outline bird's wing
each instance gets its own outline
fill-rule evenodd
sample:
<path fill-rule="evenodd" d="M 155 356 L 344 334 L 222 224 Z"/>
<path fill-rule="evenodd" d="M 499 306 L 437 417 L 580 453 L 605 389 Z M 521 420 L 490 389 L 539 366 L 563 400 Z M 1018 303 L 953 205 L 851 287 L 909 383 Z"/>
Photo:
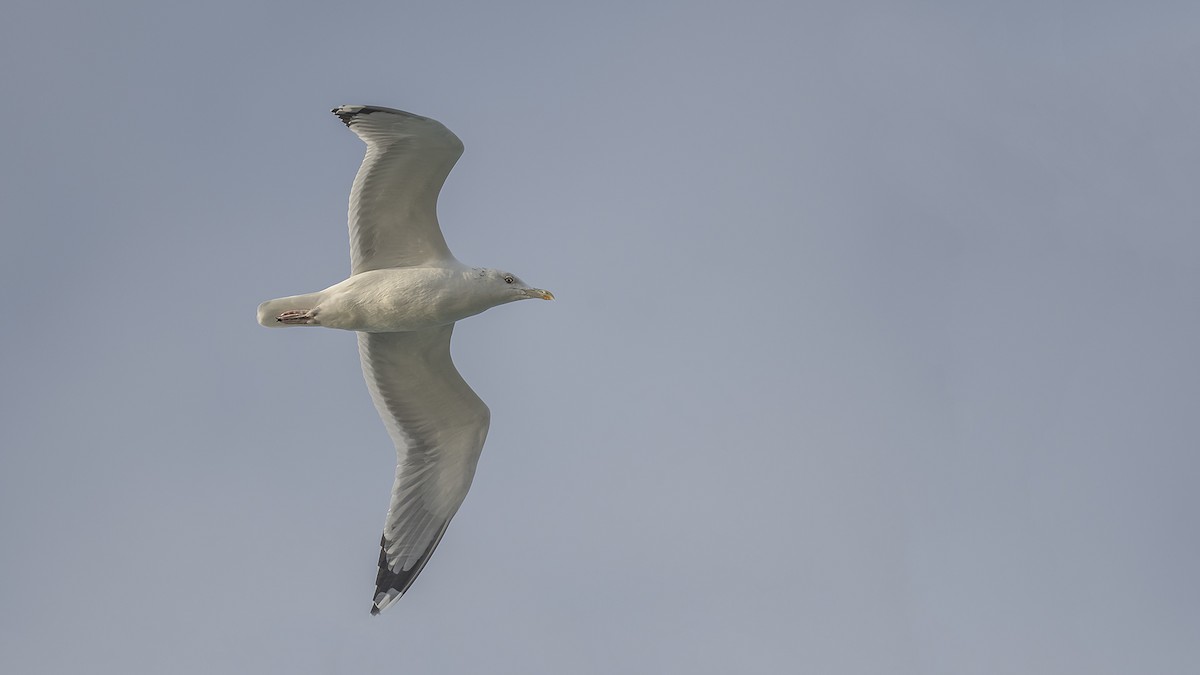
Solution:
<path fill-rule="evenodd" d="M 394 487 L 383 534 L 373 614 L 389 607 L 409 588 L 432 554 L 469 489 L 489 426 L 491 412 L 457 372 L 449 353 L 453 324 L 421 331 L 393 333 L 358 333 L 359 349 L 364 375 L 370 394 L 397 449 L 398 458 Z"/>
<path fill-rule="evenodd" d="M 350 197 L 348 218 L 351 250 L 352 274 L 384 268 L 420 266 L 453 259 L 438 224 L 436 209 L 438 194 L 447 176 L 463 151 L 463 144 L 451 131 L 437 121 L 402 111 L 374 106 L 346 105 L 331 110 L 368 145 L 366 154 L 354 181 Z"/>

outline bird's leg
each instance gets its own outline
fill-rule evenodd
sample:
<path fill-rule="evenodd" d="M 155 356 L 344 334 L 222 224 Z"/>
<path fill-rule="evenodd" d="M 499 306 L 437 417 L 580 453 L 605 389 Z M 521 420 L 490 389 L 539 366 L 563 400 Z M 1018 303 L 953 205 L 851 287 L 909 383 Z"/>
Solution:
<path fill-rule="evenodd" d="M 277 315 L 277 322 L 296 325 L 319 325 L 315 310 L 290 310 Z"/>

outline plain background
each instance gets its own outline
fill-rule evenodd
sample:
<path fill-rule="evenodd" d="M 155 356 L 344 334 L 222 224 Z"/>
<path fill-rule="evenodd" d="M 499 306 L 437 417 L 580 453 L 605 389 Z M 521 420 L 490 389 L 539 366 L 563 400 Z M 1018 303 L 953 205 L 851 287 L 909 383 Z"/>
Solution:
<path fill-rule="evenodd" d="M 655 2 L 97 3 L 8 0 L 0 20 L 3 104 L 0 365 L 0 669 L 7 673 L 917 673 L 1182 673 L 1200 661 L 1199 267 L 1200 9 L 1194 2 Z M 441 221 L 453 251 L 466 263 L 504 268 L 556 293 L 557 302 L 508 305 L 463 322 L 453 344 L 458 367 L 493 410 L 493 426 L 472 491 L 431 563 L 405 599 L 379 618 L 368 615 L 394 455 L 361 380 L 353 335 L 331 331 L 264 331 L 253 319 L 259 301 L 324 288 L 348 274 L 345 201 L 364 146 L 327 111 L 343 102 L 394 106 L 440 119 L 468 148 L 441 195 Z"/>

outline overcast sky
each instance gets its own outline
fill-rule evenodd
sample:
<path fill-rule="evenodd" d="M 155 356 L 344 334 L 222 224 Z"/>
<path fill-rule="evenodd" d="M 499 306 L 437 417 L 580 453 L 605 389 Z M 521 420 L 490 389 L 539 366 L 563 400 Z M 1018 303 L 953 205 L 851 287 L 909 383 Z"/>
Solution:
<path fill-rule="evenodd" d="M 1 15 L 0 281 L 5 289 L 0 327 L 0 671 L 8 673 L 546 673 L 1097 674 L 1186 672 L 1200 660 L 1200 350 L 1200 79 L 1200 6 L 1190 2 L 658 2 L 98 3 L 8 0 Z M 499 307 L 458 326 L 453 351 L 460 371 L 492 409 L 493 425 L 471 492 L 431 562 L 408 594 L 382 617 L 368 616 L 394 454 L 361 379 L 353 335 L 331 330 L 265 331 L 254 320 L 259 301 L 328 287 L 348 274 L 345 201 L 364 146 L 327 111 L 343 102 L 393 106 L 442 120 L 467 146 L 439 204 L 447 242 L 464 263 L 510 269 L 559 300 Z"/>

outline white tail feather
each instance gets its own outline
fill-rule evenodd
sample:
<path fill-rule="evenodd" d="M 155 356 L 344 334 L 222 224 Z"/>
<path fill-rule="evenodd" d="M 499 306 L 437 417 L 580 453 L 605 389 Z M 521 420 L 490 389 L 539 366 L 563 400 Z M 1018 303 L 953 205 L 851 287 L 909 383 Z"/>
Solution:
<path fill-rule="evenodd" d="M 314 309 L 321 301 L 321 292 L 286 297 L 267 301 L 259 305 L 257 314 L 259 323 L 266 327 L 283 327 L 291 325 L 304 325 L 302 324 L 287 324 L 277 320 L 280 314 L 289 311 L 306 311 Z"/>

